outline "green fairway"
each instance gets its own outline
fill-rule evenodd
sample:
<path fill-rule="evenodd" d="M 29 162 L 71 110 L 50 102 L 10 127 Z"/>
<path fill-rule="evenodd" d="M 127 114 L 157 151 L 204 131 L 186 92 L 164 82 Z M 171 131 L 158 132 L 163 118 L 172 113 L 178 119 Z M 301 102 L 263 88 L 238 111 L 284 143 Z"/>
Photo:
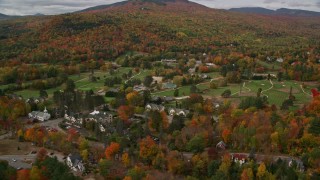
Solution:
<path fill-rule="evenodd" d="M 246 83 L 246 87 L 250 89 L 253 93 L 257 92 L 259 88 L 262 88 L 263 92 L 261 93 L 268 96 L 268 100 L 269 104 L 274 104 L 280 106 L 284 100 L 288 99 L 291 86 L 292 88 L 292 94 L 296 97 L 296 101 L 293 103 L 296 105 L 301 105 L 307 103 L 311 101 L 311 97 L 310 95 L 303 92 L 300 86 L 302 82 L 290 81 L 282 81 L 284 82 L 273 81 L 273 88 L 270 82 L 266 80 L 257 81 L 259 80 L 255 81 L 247 81 Z M 306 89 L 307 93 L 311 92 L 310 91 Z"/>
<path fill-rule="evenodd" d="M 123 68 L 119 68 L 119 69 L 115 71 L 113 75 L 110 75 L 109 72 L 97 71 L 94 72 L 94 76 L 98 78 L 96 82 L 90 82 L 89 79 L 90 72 L 81 73 L 80 75 L 71 75 L 67 78 L 73 79 L 71 80 L 75 81 L 76 89 L 82 90 L 85 91 L 90 90 L 97 91 L 103 88 L 104 84 L 105 78 L 110 77 L 117 76 L 121 77 L 123 73 L 127 73 L 133 68 L 129 68 L 125 67 Z M 27 89 L 23 90 L 14 92 L 18 95 L 22 95 L 21 96 L 26 99 L 33 97 L 39 97 L 39 90 Z M 60 90 L 64 87 L 60 86 L 59 87 L 51 88 L 46 90 L 50 98 L 51 96 L 52 98 L 53 93 L 58 90 Z M 4 85 L 0 87 L 2 88 L 9 85 Z M 29 83 L 31 82 L 26 82 Z"/>

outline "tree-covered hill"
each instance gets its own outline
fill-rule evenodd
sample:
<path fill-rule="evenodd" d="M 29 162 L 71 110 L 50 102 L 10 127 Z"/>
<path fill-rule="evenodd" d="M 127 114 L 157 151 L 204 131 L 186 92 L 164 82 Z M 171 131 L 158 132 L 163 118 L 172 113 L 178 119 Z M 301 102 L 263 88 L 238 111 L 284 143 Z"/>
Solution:
<path fill-rule="evenodd" d="M 319 18 L 313 17 L 293 17 L 279 16 L 249 15 L 223 10 L 211 9 L 195 3 L 184 0 L 140 0 L 126 2 L 112 6 L 91 9 L 81 12 L 54 16 L 32 17 L 0 22 L 0 60 L 29 62 L 44 62 L 53 63 L 71 61 L 84 61 L 92 59 L 99 60 L 106 60 L 111 59 L 130 51 L 135 51 L 163 55 L 168 52 L 206 53 L 227 55 L 231 52 L 236 52 L 255 57 L 261 55 L 272 55 L 284 56 L 294 54 L 302 58 L 302 52 L 311 51 L 317 56 L 319 55 L 320 23 Z"/>

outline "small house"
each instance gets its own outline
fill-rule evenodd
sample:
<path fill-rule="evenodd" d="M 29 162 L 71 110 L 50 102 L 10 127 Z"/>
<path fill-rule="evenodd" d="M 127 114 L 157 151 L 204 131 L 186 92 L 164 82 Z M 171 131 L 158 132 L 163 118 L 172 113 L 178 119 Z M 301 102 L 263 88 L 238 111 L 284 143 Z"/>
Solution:
<path fill-rule="evenodd" d="M 148 90 L 148 88 L 142 84 L 141 85 L 137 85 L 133 87 L 133 90 L 137 92 L 140 92 Z"/>
<path fill-rule="evenodd" d="M 217 143 L 216 148 L 221 150 L 225 150 L 227 146 L 223 141 L 219 141 L 221 142 Z"/>
<path fill-rule="evenodd" d="M 161 111 L 159 112 L 164 111 L 165 107 L 164 106 L 151 103 L 150 103 L 146 105 L 145 108 L 147 111 Z"/>
<path fill-rule="evenodd" d="M 283 63 L 284 61 L 284 59 L 282 58 L 277 58 L 277 60 L 276 61 L 280 63 Z"/>
<path fill-rule="evenodd" d="M 69 156 L 67 158 L 66 162 L 69 167 L 74 171 L 76 171 L 83 172 L 85 169 L 84 164 L 83 164 L 81 156 L 78 154 L 69 154 Z"/>
<path fill-rule="evenodd" d="M 168 111 L 169 115 L 174 116 L 175 115 L 182 116 L 186 117 L 190 112 L 189 110 L 180 109 L 176 108 L 170 108 Z"/>

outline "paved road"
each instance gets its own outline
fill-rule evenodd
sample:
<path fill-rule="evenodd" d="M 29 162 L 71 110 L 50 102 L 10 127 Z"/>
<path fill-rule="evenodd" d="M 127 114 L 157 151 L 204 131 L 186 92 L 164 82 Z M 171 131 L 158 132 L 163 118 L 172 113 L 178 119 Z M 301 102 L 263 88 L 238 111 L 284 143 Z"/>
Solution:
<path fill-rule="evenodd" d="M 12 132 L 11 131 L 5 134 L 0 136 L 0 140 L 7 139 L 11 137 L 12 137 Z"/>
<path fill-rule="evenodd" d="M 25 155 L 4 155 L 0 156 L 1 161 L 2 160 L 5 160 L 9 162 L 9 165 L 17 169 L 19 168 L 26 169 L 30 169 L 32 166 L 31 162 L 32 163 L 34 163 L 36 159 L 37 154 L 29 154 Z M 62 158 L 66 157 L 60 152 L 55 151 L 48 149 L 47 148 L 48 156 L 51 157 L 57 157 L 58 161 L 63 163 L 66 161 Z M 51 155 L 49 154 L 53 152 L 55 154 Z M 41 148 L 37 149 L 38 150 Z"/>
<path fill-rule="evenodd" d="M 6 155 L 0 156 L 0 157 L 1 160 L 5 160 L 9 162 L 9 165 L 17 169 L 20 168 L 25 169 L 29 169 L 33 166 L 25 161 L 31 162 L 30 163 L 35 161 L 36 157 L 36 155 L 34 154 L 29 154 L 27 155 Z M 14 158 L 17 161 L 13 161 Z"/>

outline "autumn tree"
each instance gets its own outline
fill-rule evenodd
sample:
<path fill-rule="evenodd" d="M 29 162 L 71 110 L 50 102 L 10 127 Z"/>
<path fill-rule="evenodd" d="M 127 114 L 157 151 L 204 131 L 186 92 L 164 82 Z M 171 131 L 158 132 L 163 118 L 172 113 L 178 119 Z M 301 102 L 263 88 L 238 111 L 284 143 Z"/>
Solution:
<path fill-rule="evenodd" d="M 89 156 L 89 152 L 88 149 L 85 149 L 81 151 L 80 154 L 82 158 L 86 163 L 87 161 Z"/>
<path fill-rule="evenodd" d="M 120 119 L 126 122 L 128 121 L 131 116 L 133 116 L 134 112 L 134 111 L 133 107 L 129 106 L 128 106 L 122 105 L 124 106 L 120 106 L 117 110 L 118 114 Z"/>
<path fill-rule="evenodd" d="M 106 148 L 105 153 L 107 159 L 113 159 L 116 153 L 117 154 L 119 152 L 120 148 L 120 144 L 119 144 L 115 142 L 111 142 L 111 144 Z"/>
<path fill-rule="evenodd" d="M 89 144 L 88 140 L 84 139 L 86 138 L 79 137 L 79 141 L 78 139 L 79 143 L 79 150 L 81 151 L 85 150 L 89 148 Z"/>
<path fill-rule="evenodd" d="M 41 170 L 36 166 L 32 166 L 30 173 L 30 180 L 39 180 L 43 179 L 41 172 Z"/>
<path fill-rule="evenodd" d="M 170 151 L 167 156 L 167 162 L 170 162 L 167 164 L 167 168 L 170 173 L 177 174 L 183 174 L 185 166 L 183 159 L 184 158 L 180 156 L 182 155 L 177 151 Z"/>
<path fill-rule="evenodd" d="M 231 136 L 231 131 L 228 129 L 224 129 L 222 132 L 222 137 L 224 141 L 224 142 L 228 143 L 231 139 L 230 140 Z"/>
<path fill-rule="evenodd" d="M 162 111 L 163 112 L 155 111 L 151 111 L 150 114 L 149 125 L 151 130 L 161 133 L 166 129 L 167 129 L 169 125 L 167 116 L 166 112 Z"/>
<path fill-rule="evenodd" d="M 141 140 L 139 144 L 140 149 L 139 154 L 139 155 L 147 164 L 151 164 L 153 159 L 154 159 L 157 154 L 159 150 L 158 146 L 157 145 L 153 139 L 149 136 L 147 136 L 147 137 Z"/>
<path fill-rule="evenodd" d="M 257 176 L 259 179 L 263 179 L 264 175 L 265 177 L 266 171 L 266 167 L 264 163 L 261 163 L 259 167 L 258 166 Z"/>
<path fill-rule="evenodd" d="M 153 80 L 152 76 L 149 75 L 145 77 L 143 83 L 146 87 L 150 87 L 153 81 Z"/>
<path fill-rule="evenodd" d="M 127 167 L 130 165 L 130 158 L 128 153 L 123 153 L 121 159 L 123 164 Z"/>
<path fill-rule="evenodd" d="M 132 180 L 139 180 L 143 179 L 146 175 L 145 171 L 141 168 L 137 166 L 135 166 L 135 167 L 129 170 L 127 174 L 127 177 L 131 177 Z"/>
<path fill-rule="evenodd" d="M 99 162 L 99 167 L 100 173 L 103 177 L 107 177 L 110 173 L 110 169 L 112 166 L 112 162 L 111 160 L 101 159 Z"/>
<path fill-rule="evenodd" d="M 242 172 L 241 176 L 241 180 L 253 180 L 254 177 L 253 172 L 251 168 L 245 168 Z"/>
<path fill-rule="evenodd" d="M 26 169 L 22 169 L 22 170 L 17 171 L 17 180 L 29 180 L 30 178 L 30 170 Z"/>
<path fill-rule="evenodd" d="M 144 104 L 144 100 L 143 96 L 138 93 L 137 91 L 133 91 L 133 92 L 127 94 L 126 96 L 127 102 L 128 100 L 129 105 L 136 106 L 143 106 Z"/>
<path fill-rule="evenodd" d="M 34 142 L 35 141 L 36 133 L 35 129 L 34 128 L 30 128 L 26 130 L 25 137 L 26 140 L 33 141 Z"/>
<path fill-rule="evenodd" d="M 38 152 L 37 154 L 37 158 L 39 161 L 43 161 L 46 157 L 47 155 L 47 150 L 45 148 L 41 148 Z"/>
<path fill-rule="evenodd" d="M 69 130 L 68 128 L 68 138 L 67 136 L 68 141 L 72 142 L 77 140 L 79 136 L 79 135 L 78 131 L 74 128 L 70 128 Z"/>

